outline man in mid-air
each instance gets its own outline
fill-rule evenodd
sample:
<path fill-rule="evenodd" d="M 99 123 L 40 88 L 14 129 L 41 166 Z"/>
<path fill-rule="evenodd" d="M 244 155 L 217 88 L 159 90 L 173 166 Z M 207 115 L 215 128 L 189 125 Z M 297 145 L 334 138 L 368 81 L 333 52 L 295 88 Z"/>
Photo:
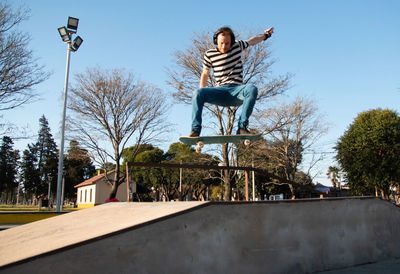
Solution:
<path fill-rule="evenodd" d="M 247 129 L 249 118 L 253 110 L 257 97 L 258 91 L 257 87 L 251 84 L 243 84 L 243 74 L 242 51 L 249 47 L 257 44 L 268 39 L 272 35 L 274 28 L 267 29 L 263 34 L 257 35 L 246 40 L 235 40 L 235 36 L 232 30 L 228 27 L 221 27 L 215 33 L 213 37 L 213 41 L 216 47 L 205 52 L 203 63 L 203 68 L 200 80 L 200 88 L 193 93 L 192 102 L 192 130 L 189 136 L 196 137 L 200 135 L 202 122 L 202 112 L 204 104 L 207 103 L 223 106 L 238 106 L 243 105 L 241 114 L 239 118 L 237 134 L 250 134 L 249 130 Z M 206 88 L 207 82 L 210 73 L 210 69 L 212 69 L 217 83 L 216 87 Z"/>

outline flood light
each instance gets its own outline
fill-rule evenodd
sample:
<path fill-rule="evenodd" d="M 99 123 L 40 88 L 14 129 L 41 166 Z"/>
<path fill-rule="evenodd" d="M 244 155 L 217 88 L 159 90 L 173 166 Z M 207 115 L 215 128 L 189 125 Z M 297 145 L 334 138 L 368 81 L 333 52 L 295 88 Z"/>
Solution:
<path fill-rule="evenodd" d="M 82 44 L 83 40 L 80 36 L 77 36 L 74 40 L 71 45 L 71 47 L 73 51 L 77 51 L 81 44 Z"/>
<path fill-rule="evenodd" d="M 62 27 L 58 28 L 59 33 L 63 41 L 63 42 L 67 42 L 71 41 L 71 38 L 69 33 L 66 27 Z"/>
<path fill-rule="evenodd" d="M 70 17 L 68 19 L 67 26 L 68 30 L 69 30 L 74 33 L 78 32 L 77 31 L 79 20 L 78 18 Z"/>

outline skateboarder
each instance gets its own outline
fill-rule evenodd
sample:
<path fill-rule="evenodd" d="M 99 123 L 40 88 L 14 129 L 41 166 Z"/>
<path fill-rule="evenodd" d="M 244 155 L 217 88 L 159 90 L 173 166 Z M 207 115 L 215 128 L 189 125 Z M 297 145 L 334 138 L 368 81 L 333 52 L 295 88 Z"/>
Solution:
<path fill-rule="evenodd" d="M 213 37 L 213 41 L 216 47 L 205 52 L 203 63 L 203 68 L 200 80 L 200 88 L 193 93 L 192 102 L 192 130 L 189 136 L 194 137 L 200 136 L 202 120 L 202 112 L 204 104 L 207 103 L 223 106 L 239 106 L 243 104 L 242 112 L 239 118 L 238 129 L 236 134 L 250 134 L 247 128 L 249 118 L 252 112 L 257 97 L 258 91 L 256 86 L 249 84 L 243 84 L 243 76 L 242 51 L 248 47 L 253 46 L 268 39 L 273 33 L 273 28 L 268 29 L 262 34 L 252 37 L 245 41 L 241 40 L 236 40 L 233 31 L 228 27 L 221 27 L 215 33 Z M 208 78 L 210 74 L 210 69 L 212 69 L 217 83 L 217 87 L 206 88 Z"/>

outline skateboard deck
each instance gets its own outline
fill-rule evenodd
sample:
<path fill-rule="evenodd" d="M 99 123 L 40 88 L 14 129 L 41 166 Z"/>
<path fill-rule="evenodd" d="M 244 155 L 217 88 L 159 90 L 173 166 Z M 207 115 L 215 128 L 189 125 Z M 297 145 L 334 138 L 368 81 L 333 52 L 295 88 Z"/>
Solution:
<path fill-rule="evenodd" d="M 205 136 L 193 137 L 183 136 L 179 137 L 179 141 L 187 145 L 199 145 L 199 143 L 206 144 L 213 144 L 234 143 L 239 143 L 239 142 L 247 140 L 251 142 L 256 140 L 261 137 L 261 134 L 248 134 L 244 135 L 227 135 Z"/>

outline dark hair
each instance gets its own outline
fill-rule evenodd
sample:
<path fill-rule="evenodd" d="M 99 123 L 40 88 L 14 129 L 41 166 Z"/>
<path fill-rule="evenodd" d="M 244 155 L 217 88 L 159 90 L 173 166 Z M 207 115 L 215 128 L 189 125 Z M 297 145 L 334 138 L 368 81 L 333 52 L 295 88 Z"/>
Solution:
<path fill-rule="evenodd" d="M 227 34 L 229 34 L 231 38 L 231 43 L 233 44 L 235 41 L 235 36 L 231 28 L 225 26 L 220 28 L 214 33 L 213 37 L 213 41 L 216 46 L 217 44 L 217 39 L 218 35 L 222 33 Z"/>

